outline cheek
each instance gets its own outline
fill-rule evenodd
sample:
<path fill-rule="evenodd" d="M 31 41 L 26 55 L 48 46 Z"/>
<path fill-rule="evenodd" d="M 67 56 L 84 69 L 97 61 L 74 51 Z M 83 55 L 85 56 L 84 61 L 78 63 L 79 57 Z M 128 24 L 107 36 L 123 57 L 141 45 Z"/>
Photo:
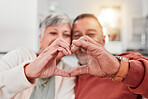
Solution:
<path fill-rule="evenodd" d="M 70 44 L 71 42 L 71 38 L 65 38 L 67 39 L 63 39 Z"/>
<path fill-rule="evenodd" d="M 53 43 L 56 39 L 54 38 L 49 38 L 45 40 L 44 45 L 47 47 Z"/>
<path fill-rule="evenodd" d="M 96 38 L 95 41 L 96 42 L 102 45 L 103 45 L 103 39 L 101 38 Z"/>
<path fill-rule="evenodd" d="M 92 38 L 95 42 L 100 43 L 103 41 L 102 36 L 101 38 L 98 34 L 97 36 L 95 36 Z"/>
<path fill-rule="evenodd" d="M 99 38 L 94 38 L 93 40 L 98 43 L 99 43 L 100 39 L 99 41 Z"/>

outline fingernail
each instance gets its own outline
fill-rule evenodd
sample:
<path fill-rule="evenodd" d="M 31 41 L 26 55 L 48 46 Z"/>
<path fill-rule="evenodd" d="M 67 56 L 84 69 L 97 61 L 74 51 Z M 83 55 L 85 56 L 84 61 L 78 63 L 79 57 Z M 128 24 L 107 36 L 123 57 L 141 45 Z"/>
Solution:
<path fill-rule="evenodd" d="M 78 40 L 74 40 L 71 42 L 76 42 Z"/>

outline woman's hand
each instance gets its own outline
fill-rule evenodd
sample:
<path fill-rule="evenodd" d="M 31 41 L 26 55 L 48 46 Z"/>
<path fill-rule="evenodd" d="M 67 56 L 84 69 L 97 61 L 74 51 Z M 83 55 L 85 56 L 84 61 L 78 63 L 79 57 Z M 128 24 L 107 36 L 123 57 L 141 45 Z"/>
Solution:
<path fill-rule="evenodd" d="M 61 53 L 65 55 L 70 55 L 71 53 L 69 42 L 68 44 L 64 39 L 60 38 L 56 40 L 48 47 L 32 62 L 26 66 L 25 67 L 25 73 L 29 81 L 30 80 L 38 78 L 43 78 L 52 76 L 56 75 L 57 76 L 70 77 L 69 72 L 67 71 L 62 70 L 58 68 L 57 69 L 56 63 L 56 59 L 59 53 Z"/>

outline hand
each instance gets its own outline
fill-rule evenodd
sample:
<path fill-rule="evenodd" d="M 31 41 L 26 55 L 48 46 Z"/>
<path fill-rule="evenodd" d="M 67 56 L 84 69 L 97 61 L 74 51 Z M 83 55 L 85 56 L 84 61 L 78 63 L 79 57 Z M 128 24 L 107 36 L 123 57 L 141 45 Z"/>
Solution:
<path fill-rule="evenodd" d="M 65 55 L 70 55 L 71 53 L 70 46 L 71 45 L 67 43 L 64 39 L 60 38 L 56 40 L 48 47 L 32 62 L 26 66 L 25 67 L 25 73 L 28 79 L 42 78 L 48 77 L 56 75 L 59 76 L 70 77 L 69 72 L 67 71 L 62 70 L 58 68 L 57 69 L 56 63 L 56 59 L 59 53 L 63 53 Z"/>
<path fill-rule="evenodd" d="M 111 54 L 107 51 L 106 51 L 104 47 L 93 40 L 87 36 L 85 36 L 81 37 L 81 38 L 77 40 L 73 40 L 72 44 L 73 44 L 72 48 L 71 49 L 73 53 L 74 51 L 74 53 L 80 49 L 80 48 L 87 53 L 85 54 L 89 54 L 90 56 L 88 63 L 89 64 L 84 65 L 74 68 L 71 72 L 71 76 L 75 76 L 85 74 L 89 74 L 99 77 L 111 77 L 115 74 L 116 74 L 119 68 L 119 63 L 117 59 Z"/>

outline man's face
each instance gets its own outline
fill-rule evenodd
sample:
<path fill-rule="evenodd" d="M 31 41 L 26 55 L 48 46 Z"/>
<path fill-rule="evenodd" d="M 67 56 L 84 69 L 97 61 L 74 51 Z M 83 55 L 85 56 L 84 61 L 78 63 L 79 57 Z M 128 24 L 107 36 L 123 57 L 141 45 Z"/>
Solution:
<path fill-rule="evenodd" d="M 70 24 L 66 23 L 67 24 L 63 24 L 58 26 L 49 26 L 45 28 L 47 29 L 45 29 L 42 37 L 40 37 L 40 52 L 41 52 L 46 48 L 51 45 L 51 43 L 55 41 L 57 38 L 61 37 L 62 38 L 70 44 L 71 40 L 71 29 Z"/>
<path fill-rule="evenodd" d="M 83 36 L 87 35 L 88 36 L 98 43 L 101 43 L 99 44 L 104 45 L 105 42 L 104 41 L 102 30 L 101 26 L 99 24 L 95 19 L 86 17 L 86 18 L 79 19 L 76 21 L 75 22 L 73 26 L 73 40 L 76 40 Z M 80 63 L 83 64 L 87 64 L 88 60 L 90 56 L 88 55 L 80 49 L 80 51 L 79 49 L 76 53 L 77 58 L 78 58 Z"/>

